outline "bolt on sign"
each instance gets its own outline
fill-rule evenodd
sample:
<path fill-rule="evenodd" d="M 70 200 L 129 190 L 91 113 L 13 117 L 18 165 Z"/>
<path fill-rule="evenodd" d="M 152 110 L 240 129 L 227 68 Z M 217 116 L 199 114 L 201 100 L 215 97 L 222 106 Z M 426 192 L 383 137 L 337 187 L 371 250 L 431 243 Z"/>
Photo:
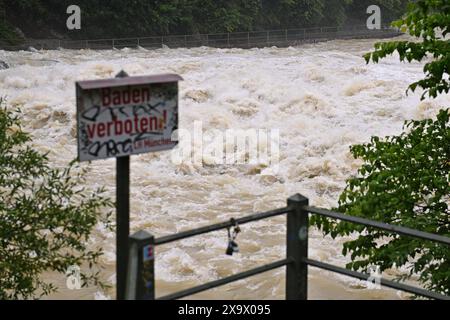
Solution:
<path fill-rule="evenodd" d="M 130 77 L 76 82 L 77 97 L 78 147 L 78 157 L 80 161 L 87 161 L 115 157 L 119 157 L 171 149 L 177 145 L 177 141 L 172 141 L 172 133 L 178 129 L 178 81 L 183 80 L 180 76 L 172 74 L 150 76 Z"/>

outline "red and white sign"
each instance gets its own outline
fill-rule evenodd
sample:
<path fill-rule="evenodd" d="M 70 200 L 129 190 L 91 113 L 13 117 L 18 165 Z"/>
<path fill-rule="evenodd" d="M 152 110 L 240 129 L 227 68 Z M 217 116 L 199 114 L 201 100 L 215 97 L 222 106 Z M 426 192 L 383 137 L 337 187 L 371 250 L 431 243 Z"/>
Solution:
<path fill-rule="evenodd" d="M 77 83 L 78 156 L 80 161 L 86 161 L 131 155 L 171 149 L 176 146 L 177 141 L 171 141 L 172 134 L 178 127 L 178 81 L 183 80 L 179 75 L 167 75 L 119 78 L 105 80 L 83 81 Z"/>
<path fill-rule="evenodd" d="M 148 245 L 143 248 L 143 261 L 145 262 L 153 259 L 154 257 L 154 249 L 153 245 Z"/>

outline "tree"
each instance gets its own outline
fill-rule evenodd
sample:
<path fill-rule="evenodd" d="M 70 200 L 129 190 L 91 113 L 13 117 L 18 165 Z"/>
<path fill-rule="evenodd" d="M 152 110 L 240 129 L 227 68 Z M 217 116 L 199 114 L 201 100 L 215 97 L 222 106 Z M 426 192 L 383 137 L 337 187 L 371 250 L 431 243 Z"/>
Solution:
<path fill-rule="evenodd" d="M 398 18 L 404 13 L 407 6 L 408 0 L 353 0 L 351 4 L 348 6 L 347 10 L 348 22 L 355 24 L 366 24 L 367 19 L 368 15 L 366 12 L 368 7 L 372 5 L 376 5 L 380 7 L 381 13 L 382 23 L 385 24 L 389 23 Z"/>
<path fill-rule="evenodd" d="M 216 33 L 310 27 L 315 26 L 335 26 L 350 22 L 360 23 L 367 18 L 366 9 L 370 4 L 379 4 L 382 8 L 385 21 L 397 15 L 399 9 L 406 0 L 273 0 L 160 0 L 156 1 L 140 0 L 127 1 L 119 0 L 110 0 L 107 5 L 102 0 L 78 0 L 76 4 L 82 9 L 82 29 L 68 32 L 66 25 L 67 16 L 66 9 L 74 1 L 66 0 L 0 0 L 0 37 L 14 37 L 14 27 L 19 27 L 28 37 L 45 38 L 59 36 L 77 39 L 89 39 L 117 37 L 134 37 L 156 35 L 181 34 Z M 5 18 L 1 19 L 2 11 Z"/>
<path fill-rule="evenodd" d="M 73 161 L 65 170 L 52 168 L 46 155 L 42 154 L 30 147 L 31 137 L 20 128 L 19 112 L 10 110 L 4 106 L 4 102 L 0 99 L 0 200 L 0 285 L 0 299 L 20 299 L 39 298 L 58 289 L 51 283 L 44 282 L 40 276 L 45 271 L 66 272 L 70 266 L 76 265 L 81 267 L 88 266 L 90 272 L 82 272 L 81 279 L 84 285 L 93 284 L 101 286 L 105 285 L 99 280 L 99 272 L 94 267 L 102 253 L 101 249 L 88 249 L 87 242 L 94 227 L 101 221 L 110 228 L 110 213 L 100 214 L 101 210 L 111 207 L 112 203 L 104 194 L 104 189 L 89 191 L 84 188 L 85 170 L 81 170 Z"/>
<path fill-rule="evenodd" d="M 382 138 L 373 137 L 370 143 L 350 147 L 353 156 L 364 161 L 357 175 L 347 180 L 346 187 L 339 199 L 339 207 L 335 210 L 348 214 L 412 228 L 450 237 L 450 132 L 449 109 L 440 111 L 436 119 L 406 122 L 403 133 L 399 136 Z M 343 222 L 338 222 L 323 218 L 314 217 L 311 222 L 333 237 L 348 235 L 358 232 L 357 238 L 344 243 L 343 254 L 350 254 L 351 261 L 346 267 L 356 270 L 368 271 L 372 265 L 379 266 L 381 271 L 394 267 L 407 266 L 410 272 L 398 279 L 406 279 L 418 273 L 420 281 L 426 288 L 450 296 L 450 248 L 438 244 L 402 236 L 397 236 L 375 229 Z M 365 56 L 366 60 L 376 62 L 395 51 L 399 52 L 401 60 L 420 60 L 431 54 L 433 60 L 425 65 L 426 78 L 410 86 L 412 91 L 421 86 L 432 97 L 436 97 L 438 93 L 448 92 L 449 44 L 435 33 L 439 26 L 445 38 L 450 18 L 450 5 L 448 1 L 420 0 L 410 5 L 406 17 L 394 23 L 397 27 L 405 27 L 411 34 L 422 38 L 421 42 L 398 41 L 375 44 L 376 51 Z"/>
<path fill-rule="evenodd" d="M 432 61 L 426 63 L 424 67 L 425 79 L 420 80 L 410 85 L 409 89 L 415 91 L 417 87 L 424 89 L 422 100 L 428 95 L 434 98 L 439 94 L 449 92 L 450 56 L 450 41 L 444 37 L 449 33 L 450 23 L 450 0 L 420 0 L 409 4 L 408 9 L 408 14 L 405 18 L 394 22 L 393 26 L 409 33 L 410 35 L 421 39 L 421 42 L 409 41 L 396 41 L 384 43 L 377 43 L 375 46 L 375 51 L 364 56 L 367 62 L 372 61 L 376 63 L 381 59 L 395 52 L 399 54 L 401 61 L 421 61 L 428 57 L 432 57 Z"/>

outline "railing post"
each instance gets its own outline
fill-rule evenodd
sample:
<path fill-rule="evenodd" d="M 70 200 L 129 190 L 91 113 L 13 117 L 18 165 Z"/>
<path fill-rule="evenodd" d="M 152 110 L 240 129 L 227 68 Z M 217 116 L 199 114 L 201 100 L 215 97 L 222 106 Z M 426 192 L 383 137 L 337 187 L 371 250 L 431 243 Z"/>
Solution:
<path fill-rule="evenodd" d="M 154 236 L 144 231 L 139 231 L 129 237 L 129 251 L 128 270 L 126 287 L 125 298 L 127 300 L 155 300 L 155 288 L 154 265 Z"/>
<path fill-rule="evenodd" d="M 303 210 L 304 206 L 308 205 L 309 199 L 299 194 L 297 194 L 287 199 L 287 205 L 291 210 L 287 216 L 287 233 L 286 237 L 287 241 L 287 258 L 293 261 L 286 266 L 286 300 L 307 300 L 308 283 L 308 266 L 304 261 L 308 256 L 308 234 L 309 216 L 307 211 Z"/>

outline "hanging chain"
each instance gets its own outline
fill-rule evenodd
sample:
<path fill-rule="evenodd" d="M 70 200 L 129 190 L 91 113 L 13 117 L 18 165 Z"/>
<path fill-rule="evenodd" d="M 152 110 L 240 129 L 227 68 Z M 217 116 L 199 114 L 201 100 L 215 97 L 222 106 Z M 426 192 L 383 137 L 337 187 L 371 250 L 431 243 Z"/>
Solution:
<path fill-rule="evenodd" d="M 237 222 L 234 218 L 231 218 L 230 222 L 232 225 L 232 227 L 228 227 L 227 229 L 228 235 L 228 244 L 226 252 L 226 254 L 231 256 L 234 253 L 238 253 L 239 251 L 239 247 L 235 240 L 238 234 L 241 230 Z M 233 231 L 231 231 L 231 228 L 233 228 Z"/>

